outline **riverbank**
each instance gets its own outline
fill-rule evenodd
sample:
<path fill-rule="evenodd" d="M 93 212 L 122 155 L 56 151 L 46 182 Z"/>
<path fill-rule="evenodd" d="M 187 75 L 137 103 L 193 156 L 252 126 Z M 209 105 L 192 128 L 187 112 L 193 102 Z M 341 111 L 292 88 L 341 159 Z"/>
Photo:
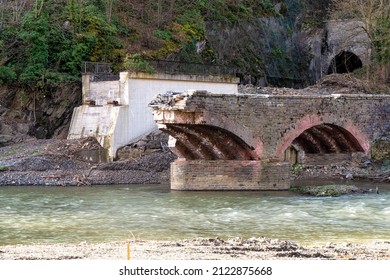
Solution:
<path fill-rule="evenodd" d="M 167 241 L 130 241 L 130 258 L 136 260 L 237 260 L 264 259 L 271 260 L 298 259 L 347 260 L 390 260 L 390 241 L 384 242 L 374 242 L 367 244 L 356 244 L 348 243 L 336 244 L 330 243 L 323 246 L 302 246 L 294 242 L 261 238 L 253 238 L 244 240 L 239 238 L 225 240 L 216 238 L 204 239 L 199 239 L 189 240 Z M 0 246 L 0 260 L 51 260 L 82 259 L 127 260 L 127 241 L 117 242 L 90 244 L 86 243 L 74 244 L 48 244 L 4 246 Z"/>
<path fill-rule="evenodd" d="M 141 140 L 119 151 L 119 156 L 117 161 L 105 163 L 96 158 L 101 148 L 97 141 L 93 137 L 76 140 L 54 139 L 41 140 L 31 139 L 21 143 L 0 148 L 0 186 L 40 185 L 59 186 L 99 185 L 122 184 L 168 184 L 170 177 L 170 163 L 177 158 L 164 144 L 167 140 L 159 138 L 166 136 L 156 131 L 157 135 L 153 135 L 153 141 L 147 141 Z M 386 183 L 390 181 L 390 166 L 385 167 L 379 163 L 370 162 L 337 164 L 329 166 L 303 167 L 292 170 L 291 177 L 292 181 L 317 180 L 335 180 L 342 181 L 361 180 Z"/>
<path fill-rule="evenodd" d="M 21 143 L 0 148 L 0 186 L 40 185 L 61 186 L 98 185 L 123 184 L 165 184 L 169 182 L 169 170 L 170 164 L 176 157 L 167 149 L 147 149 L 141 148 L 142 152 L 137 151 L 132 153 L 126 158 L 113 162 L 100 162 L 96 159 L 101 147 L 93 137 L 77 140 L 55 139 L 39 140 L 33 139 Z"/>

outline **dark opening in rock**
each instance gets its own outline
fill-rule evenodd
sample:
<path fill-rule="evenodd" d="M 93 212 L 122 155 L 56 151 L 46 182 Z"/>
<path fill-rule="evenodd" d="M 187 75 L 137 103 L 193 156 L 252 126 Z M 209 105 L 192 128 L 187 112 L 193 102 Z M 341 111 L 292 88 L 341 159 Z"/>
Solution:
<path fill-rule="evenodd" d="M 328 69 L 328 74 L 337 73 L 348 73 L 352 72 L 357 69 L 362 68 L 363 64 L 359 57 L 354 54 L 354 53 L 347 51 L 342 51 L 337 55 L 333 58 Z"/>

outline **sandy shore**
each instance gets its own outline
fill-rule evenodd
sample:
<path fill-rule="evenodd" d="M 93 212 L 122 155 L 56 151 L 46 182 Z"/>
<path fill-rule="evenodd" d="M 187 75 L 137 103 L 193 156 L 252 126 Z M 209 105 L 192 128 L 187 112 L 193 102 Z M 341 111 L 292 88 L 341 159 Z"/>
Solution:
<path fill-rule="evenodd" d="M 170 241 L 129 241 L 131 259 L 146 260 L 231 260 L 268 259 L 266 260 L 283 259 L 345 259 L 374 260 L 390 260 L 390 241 L 382 242 L 373 242 L 369 244 L 353 244 L 349 243 L 335 244 L 331 243 L 323 246 L 302 246 L 290 241 L 275 240 L 264 238 L 253 238 L 244 240 L 238 238 L 226 240 L 218 239 L 205 239 Z M 24 245 L 0 246 L 0 260 L 50 260 L 83 259 L 94 260 L 98 259 L 113 260 L 127 260 L 127 241 L 116 242 L 93 244 L 82 243 L 78 244 Z"/>

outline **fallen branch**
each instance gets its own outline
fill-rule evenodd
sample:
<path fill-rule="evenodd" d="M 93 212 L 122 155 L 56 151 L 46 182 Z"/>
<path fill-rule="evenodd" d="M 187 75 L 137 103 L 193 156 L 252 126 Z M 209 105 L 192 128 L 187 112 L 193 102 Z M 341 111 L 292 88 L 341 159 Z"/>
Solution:
<path fill-rule="evenodd" d="M 0 61 L 0 66 L 3 66 L 11 59 L 7 56 L 3 57 Z"/>
<path fill-rule="evenodd" d="M 49 175 L 45 176 L 41 176 L 42 178 L 47 179 L 57 179 L 62 178 L 65 176 L 63 175 Z"/>

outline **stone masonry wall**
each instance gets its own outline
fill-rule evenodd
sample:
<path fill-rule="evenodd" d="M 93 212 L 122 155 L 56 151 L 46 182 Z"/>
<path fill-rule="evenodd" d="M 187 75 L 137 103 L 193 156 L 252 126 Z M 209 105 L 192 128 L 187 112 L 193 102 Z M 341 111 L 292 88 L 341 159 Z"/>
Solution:
<path fill-rule="evenodd" d="M 323 149 L 317 154 L 306 154 L 305 164 L 310 165 L 353 160 L 354 154 L 359 154 L 363 157 L 370 157 L 372 143 L 381 136 L 390 122 L 390 95 L 354 94 L 336 94 L 322 93 L 320 89 L 316 91 L 296 91 L 280 90 L 278 94 L 273 94 L 272 89 L 264 89 L 262 94 L 236 94 L 224 95 L 197 91 L 190 94 L 176 95 L 168 100 L 161 99 L 161 103 L 154 103 L 155 121 L 160 124 L 180 126 L 190 128 L 189 124 L 198 126 L 217 127 L 214 131 L 226 130 L 237 136 L 252 148 L 254 160 L 204 160 L 200 159 L 190 160 L 179 159 L 171 165 L 171 189 L 210 190 L 287 189 L 289 185 L 289 162 L 285 161 L 285 152 L 297 138 L 301 136 L 307 130 L 313 131 L 314 137 L 305 139 L 313 146 L 325 141 L 327 145 L 334 145 L 338 141 L 349 147 L 355 147 L 348 152 L 338 149 L 337 153 L 328 153 Z M 192 135 L 190 131 L 181 141 L 194 149 L 198 147 L 186 139 Z M 323 133 L 319 128 L 323 123 L 330 129 Z"/>
<path fill-rule="evenodd" d="M 262 163 L 259 161 L 220 160 L 192 160 L 188 161 L 184 160 L 177 160 L 171 164 L 171 188 L 178 190 L 281 190 L 289 188 L 289 163 Z"/>
<path fill-rule="evenodd" d="M 221 95 L 198 92 L 188 98 L 184 111 L 204 112 L 203 124 L 222 126 L 234 123 L 228 128 L 233 128 L 233 133 L 240 137 L 244 135 L 243 139 L 248 138 L 246 134 L 251 134 L 255 140 L 252 142 L 261 142 L 263 149 L 259 158 L 266 159 L 282 159 L 284 151 L 291 145 L 292 141 L 308 128 L 323 123 L 333 124 L 342 127 L 351 133 L 360 143 L 366 154 L 370 153 L 371 143 L 381 135 L 384 126 L 390 122 L 390 116 L 386 113 L 390 107 L 390 96 L 378 95 L 329 95 L 325 96 L 317 95 L 286 96 L 280 95 L 262 95 Z M 211 112 L 219 117 L 218 124 L 205 112 Z"/>
<path fill-rule="evenodd" d="M 334 164 L 341 163 L 344 161 L 348 162 L 352 160 L 352 155 L 347 153 L 337 153 L 333 154 L 305 154 L 304 158 L 302 163 L 306 166 L 325 166 L 330 164 Z"/>

